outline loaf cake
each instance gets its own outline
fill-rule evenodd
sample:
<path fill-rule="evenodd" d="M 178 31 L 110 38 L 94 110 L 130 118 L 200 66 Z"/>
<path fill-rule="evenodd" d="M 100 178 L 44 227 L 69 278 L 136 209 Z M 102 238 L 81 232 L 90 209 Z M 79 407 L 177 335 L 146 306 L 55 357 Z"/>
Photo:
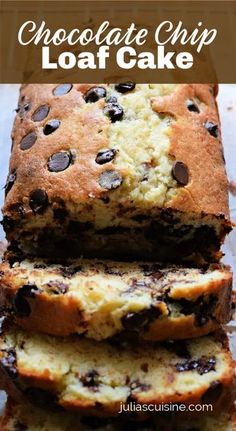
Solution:
<path fill-rule="evenodd" d="M 177 266 L 165 266 L 155 263 L 125 263 L 106 261 L 78 259 L 63 264 L 53 264 L 46 260 L 32 259 L 16 263 L 12 266 L 7 262 L 0 264 L 0 307 L 13 317 L 16 323 L 27 329 L 65 336 L 74 333 L 83 334 L 87 337 L 101 340 L 120 334 L 128 337 L 132 334 L 144 339 L 151 340 L 179 339 L 199 336 L 214 331 L 220 324 L 229 322 L 231 315 L 231 300 L 232 274 L 228 267 L 216 264 L 201 269 Z"/>
<path fill-rule="evenodd" d="M 89 415 L 106 416 L 118 416 L 121 408 L 121 403 L 135 402 L 141 404 L 152 403 L 156 405 L 163 403 L 206 404 L 211 404 L 213 413 L 229 410 L 235 397 L 235 390 L 233 385 L 234 373 L 233 364 L 226 337 L 223 333 L 198 338 L 191 341 L 165 342 L 159 345 L 150 343 L 143 344 L 121 342 L 117 340 L 111 343 L 105 342 L 97 342 L 74 336 L 61 338 L 22 331 L 16 327 L 7 324 L 0 339 L 0 360 L 2 384 L 10 395 L 21 398 L 24 396 L 34 403 L 43 402 L 47 405 L 51 404 L 58 405 L 66 409 L 79 411 Z"/>
<path fill-rule="evenodd" d="M 231 228 L 228 209 L 227 184 L 221 140 L 220 126 L 215 96 L 216 86 L 203 84 L 136 84 L 130 82 L 116 85 L 108 84 L 30 84 L 22 86 L 12 136 L 12 151 L 9 173 L 5 187 L 6 197 L 3 212 L 3 225 L 12 249 L 25 255 L 58 256 L 68 255 L 93 257 L 97 256 L 125 260 L 141 259 L 167 261 L 193 261 L 199 263 L 217 261 L 221 255 L 219 250 L 226 234 Z"/>
<path fill-rule="evenodd" d="M 155 417 L 151 420 L 143 422 L 113 420 L 109 420 L 101 418 L 85 417 L 80 418 L 75 414 L 62 412 L 48 412 L 44 409 L 23 403 L 17 403 L 13 400 L 9 399 L 1 422 L 0 423 L 2 431 L 95 431 L 93 430 L 102 431 L 194 431 L 236 431 L 236 422 L 234 414 L 229 414 L 223 413 L 215 418 L 209 416 L 198 418 L 183 420 L 179 423 L 176 422 L 175 418 L 171 417 L 167 420 L 165 419 L 159 420 Z"/>

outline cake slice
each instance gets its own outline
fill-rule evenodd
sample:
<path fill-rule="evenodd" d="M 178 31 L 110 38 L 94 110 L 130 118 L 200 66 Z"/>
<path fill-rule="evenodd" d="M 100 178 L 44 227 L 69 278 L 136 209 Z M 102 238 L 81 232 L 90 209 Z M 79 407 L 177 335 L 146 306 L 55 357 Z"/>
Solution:
<path fill-rule="evenodd" d="M 51 263 L 45 260 L 33 259 L 16 263 L 12 266 L 7 262 L 0 264 L 0 305 L 22 328 L 63 336 L 74 333 L 83 334 L 87 337 L 101 340 L 120 334 L 124 336 L 135 335 L 143 339 L 154 340 L 179 339 L 195 337 L 209 333 L 231 319 L 231 300 L 232 274 L 229 268 L 222 265 L 212 265 L 203 269 L 147 263 L 123 263 L 108 261 L 78 259 L 63 265 Z"/>
<path fill-rule="evenodd" d="M 53 404 L 89 415 L 108 416 L 120 416 L 121 404 L 137 403 L 141 405 L 152 403 L 157 406 L 163 403 L 182 403 L 186 406 L 200 404 L 211 404 L 212 413 L 215 413 L 230 409 L 235 395 L 233 363 L 225 334 L 220 333 L 184 342 L 168 342 L 159 345 L 148 343 L 144 344 L 96 342 L 76 337 L 58 338 L 34 333 L 24 332 L 14 326 L 5 327 L 0 340 L 0 356 L 2 388 L 11 394 L 17 394 L 20 399 L 24 396 L 35 403 Z"/>
<path fill-rule="evenodd" d="M 217 261 L 221 255 L 219 250 L 226 234 L 231 229 L 228 206 L 228 185 L 225 171 L 220 126 L 215 96 L 217 86 L 202 84 L 125 84 L 30 84 L 22 86 L 12 136 L 13 145 L 8 178 L 5 186 L 6 198 L 3 210 L 3 224 L 8 239 L 16 249 L 28 255 L 57 256 L 79 255 L 133 260 L 142 258 L 164 261 L 194 261 L 198 263 Z"/>
<path fill-rule="evenodd" d="M 49 412 L 42 408 L 36 407 L 24 402 L 18 403 L 13 400 L 9 399 L 2 420 L 0 420 L 1 430 L 4 431 L 92 431 L 95 429 L 99 431 L 191 431 L 236 431 L 236 422 L 234 414 L 221 414 L 216 417 L 205 416 L 205 417 L 183 420 L 178 424 L 174 418 L 170 416 L 165 419 L 159 420 L 156 418 L 144 422 L 135 422 L 130 420 L 122 421 L 99 418 L 87 417 L 80 418 L 75 414 L 63 412 Z"/>

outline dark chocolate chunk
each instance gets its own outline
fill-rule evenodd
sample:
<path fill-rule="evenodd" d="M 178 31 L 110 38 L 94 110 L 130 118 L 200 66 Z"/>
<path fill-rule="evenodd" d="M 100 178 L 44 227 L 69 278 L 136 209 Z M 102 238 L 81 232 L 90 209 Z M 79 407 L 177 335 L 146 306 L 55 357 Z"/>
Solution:
<path fill-rule="evenodd" d="M 48 292 L 56 295 L 61 294 L 65 294 L 67 293 L 69 288 L 68 285 L 62 282 L 58 281 L 51 281 L 47 283 L 47 287 L 50 288 L 46 290 L 50 291 Z"/>
<path fill-rule="evenodd" d="M 129 83 L 124 83 L 116 84 L 115 87 L 116 90 L 121 93 L 125 93 L 131 91 L 135 88 L 136 84 L 132 82 L 127 82 Z"/>
<path fill-rule="evenodd" d="M 189 175 L 188 168 L 184 163 L 180 161 L 176 161 L 173 165 L 172 170 L 172 174 L 174 178 L 179 184 L 184 185 L 184 186 L 188 184 L 189 179 Z"/>
<path fill-rule="evenodd" d="M 16 175 L 16 170 L 13 170 L 7 177 L 7 178 L 5 186 L 5 196 L 6 196 L 13 186 L 16 180 L 17 174 Z"/>
<path fill-rule="evenodd" d="M 216 360 L 214 356 L 209 358 L 202 356 L 202 357 L 196 360 L 188 360 L 182 363 L 177 363 L 176 366 L 176 370 L 179 372 L 191 371 L 195 370 L 201 375 L 208 373 L 211 371 L 215 371 Z"/>
<path fill-rule="evenodd" d="M 15 312 L 18 317 L 27 317 L 29 316 L 31 312 L 31 308 L 29 303 L 27 299 L 25 298 L 34 298 L 37 291 L 39 291 L 39 290 L 36 285 L 32 284 L 26 284 L 28 285 L 23 285 L 17 292 L 13 299 L 13 308 Z"/>
<path fill-rule="evenodd" d="M 38 107 L 35 111 L 32 116 L 32 120 L 36 122 L 41 121 L 46 118 L 49 112 L 50 108 L 48 105 L 41 105 L 43 106 Z"/>
<path fill-rule="evenodd" d="M 212 316 L 216 307 L 218 300 L 216 296 L 211 294 L 211 295 L 203 297 L 205 296 L 201 295 L 199 298 L 194 301 L 190 301 L 183 298 L 183 299 L 178 300 L 178 304 L 180 304 L 181 308 L 180 312 L 186 315 L 195 314 L 195 322 L 197 326 L 202 326 L 206 324 Z"/>
<path fill-rule="evenodd" d="M 35 132 L 31 132 L 29 133 L 23 137 L 20 143 L 20 146 L 21 150 L 27 150 L 31 148 L 35 143 L 37 139 L 37 136 Z"/>
<path fill-rule="evenodd" d="M 48 135 L 52 133 L 59 128 L 60 124 L 61 124 L 60 120 L 55 119 L 51 119 L 53 120 L 48 121 L 44 127 L 43 129 L 43 133 L 46 135 Z"/>
<path fill-rule="evenodd" d="M 205 403 L 212 403 L 217 401 L 220 397 L 223 391 L 223 384 L 219 381 L 215 381 L 211 383 L 209 387 L 206 391 L 202 397 L 202 402 Z"/>
<path fill-rule="evenodd" d="M 98 101 L 99 99 L 107 97 L 106 96 L 106 90 L 104 87 L 98 86 L 97 87 L 93 87 L 91 88 L 85 93 L 84 98 L 86 103 L 93 103 Z"/>
<path fill-rule="evenodd" d="M 44 190 L 40 189 L 36 189 L 30 193 L 29 202 L 30 208 L 36 213 L 41 213 L 47 208 L 48 204 L 48 198 L 47 194 Z"/>
<path fill-rule="evenodd" d="M 207 130 L 210 134 L 212 136 L 215 138 L 219 137 L 218 136 L 218 125 L 213 123 L 209 121 L 206 121 L 204 125 Z"/>
<path fill-rule="evenodd" d="M 89 388 L 91 391 L 96 392 L 98 391 L 99 381 L 99 373 L 95 370 L 91 370 L 91 371 L 80 377 L 80 380 L 84 386 Z"/>
<path fill-rule="evenodd" d="M 120 173 L 116 171 L 112 170 L 110 170 L 102 172 L 99 178 L 99 184 L 103 189 L 110 190 L 118 188 L 122 183 L 123 181 L 123 179 Z"/>
<path fill-rule="evenodd" d="M 7 374 L 13 379 L 14 379 L 17 377 L 16 360 L 16 353 L 14 349 L 10 349 L 6 351 L 6 356 L 1 359 L 0 362 L 1 365 L 4 369 Z"/>
<path fill-rule="evenodd" d="M 112 123 L 116 122 L 121 120 L 124 114 L 123 108 L 118 104 L 116 103 L 109 103 L 104 107 L 103 111 L 105 115 L 109 117 Z"/>
<path fill-rule="evenodd" d="M 105 150 L 99 151 L 97 155 L 95 160 L 96 162 L 97 163 L 101 165 L 109 162 L 113 160 L 116 154 L 116 150 L 114 149 L 109 149 Z"/>
<path fill-rule="evenodd" d="M 62 84 L 58 85 L 58 86 L 54 88 L 53 93 L 56 96 L 61 96 L 68 93 L 69 92 L 70 92 L 73 86 L 72 84 Z"/>
<path fill-rule="evenodd" d="M 135 312 L 129 312 L 127 315 L 123 316 L 121 321 L 124 329 L 131 331 L 138 331 L 142 328 L 143 329 L 147 329 L 150 324 L 155 320 L 160 317 L 161 313 L 160 309 L 158 307 L 152 306 L 150 308 L 142 310 L 142 311 L 134 313 Z"/>
<path fill-rule="evenodd" d="M 57 153 L 56 153 L 51 156 L 48 161 L 48 167 L 49 171 L 54 172 L 59 172 L 63 171 L 68 168 L 71 163 L 72 159 L 72 156 L 70 152 L 62 151 Z"/>
<path fill-rule="evenodd" d="M 130 385 L 131 392 L 132 391 L 136 391 L 134 390 L 143 391 L 141 392 L 149 391 L 151 389 L 151 385 L 149 384 L 141 383 L 138 379 L 133 381 L 132 381 Z"/>
<path fill-rule="evenodd" d="M 198 107 L 192 100 L 188 100 L 187 103 L 187 107 L 190 112 L 199 113 L 200 113 L 200 111 Z"/>

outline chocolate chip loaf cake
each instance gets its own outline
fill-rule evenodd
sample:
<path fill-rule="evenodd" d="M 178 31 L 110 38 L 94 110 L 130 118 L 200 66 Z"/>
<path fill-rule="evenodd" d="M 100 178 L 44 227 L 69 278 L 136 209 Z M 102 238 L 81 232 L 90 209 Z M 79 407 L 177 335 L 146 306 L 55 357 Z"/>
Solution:
<path fill-rule="evenodd" d="M 165 261 L 194 261 L 198 263 L 216 261 L 220 258 L 219 248 L 226 234 L 230 229 L 227 195 L 227 185 L 222 148 L 220 127 L 215 95 L 215 86 L 203 84 L 181 84 L 177 85 L 124 83 L 95 85 L 81 84 L 31 84 L 22 86 L 12 136 L 13 143 L 9 174 L 5 186 L 6 198 L 3 210 L 3 225 L 13 249 L 29 254 L 46 255 L 84 255 L 92 258 L 98 256 L 124 260 L 138 258 Z"/>
<path fill-rule="evenodd" d="M 2 420 L 0 420 L 1 430 L 4 431 L 91 431 L 95 430 L 102 431 L 194 431 L 235 431 L 236 427 L 236 422 L 234 414 L 229 414 L 223 413 L 215 418 L 209 416 L 185 420 L 181 420 L 181 423 L 177 423 L 174 417 L 168 420 L 153 418 L 153 420 L 148 420 L 144 422 L 135 422 L 131 420 L 127 421 L 109 420 L 101 418 L 87 417 L 79 418 L 76 414 L 61 412 L 48 412 L 44 409 L 23 403 L 17 403 L 9 398 Z"/>
<path fill-rule="evenodd" d="M 221 412 L 230 408 L 235 396 L 235 391 L 233 386 L 234 372 L 232 359 L 224 334 L 216 334 L 184 342 L 157 344 L 119 343 L 96 342 L 76 337 L 59 338 L 22 331 L 12 326 L 5 329 L 0 340 L 0 357 L 1 379 L 9 394 L 19 394 L 20 399 L 24 396 L 35 403 L 43 398 L 46 404 L 55 404 L 65 408 L 79 411 L 89 415 L 107 416 L 118 415 L 121 407 L 121 403 L 128 403 L 132 401 L 140 404 L 183 403 L 187 406 L 191 404 L 212 404 L 213 413 Z"/>
<path fill-rule="evenodd" d="M 13 317 L 16 323 L 29 330 L 34 330 L 56 335 L 83 334 L 87 337 L 99 340 L 108 338 L 118 334 L 152 340 L 179 339 L 200 336 L 213 331 L 221 324 L 229 321 L 231 317 L 231 300 L 232 274 L 228 267 L 215 264 L 203 269 L 147 263 L 123 263 L 108 261 L 78 259 L 64 265 L 51 263 L 45 260 L 34 259 L 15 263 L 12 267 L 7 261 L 0 265 L 0 307 Z"/>

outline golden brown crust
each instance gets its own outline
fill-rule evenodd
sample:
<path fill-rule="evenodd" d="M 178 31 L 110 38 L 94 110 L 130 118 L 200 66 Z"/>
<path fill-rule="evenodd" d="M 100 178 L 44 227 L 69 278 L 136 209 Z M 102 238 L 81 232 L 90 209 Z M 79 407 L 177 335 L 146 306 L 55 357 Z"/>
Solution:
<path fill-rule="evenodd" d="M 213 87 L 205 84 L 180 84 L 168 91 L 154 91 L 154 97 L 147 99 L 141 95 L 142 103 L 151 104 L 152 112 L 173 116 L 174 120 L 160 133 L 161 151 L 153 163 L 154 147 L 149 155 L 150 161 L 142 163 L 142 155 L 138 161 L 126 154 L 119 159 L 102 164 L 96 163 L 98 152 L 111 147 L 114 143 L 111 138 L 111 120 L 102 112 L 107 102 L 104 97 L 93 103 L 85 103 L 84 94 L 94 84 L 74 84 L 71 90 L 62 96 L 56 96 L 52 93 L 57 84 L 30 84 L 22 87 L 20 100 L 21 104 L 29 101 L 31 109 L 16 116 L 12 136 L 14 145 L 10 165 L 10 173 L 17 176 L 11 179 L 3 210 L 4 216 L 3 224 L 9 240 L 14 240 L 20 243 L 20 248 L 26 253 L 37 248 L 43 256 L 48 245 L 44 246 L 48 233 L 47 228 L 55 227 L 54 237 L 60 237 L 59 233 L 63 233 L 61 241 L 67 237 L 68 224 L 70 220 L 86 224 L 80 226 L 81 231 L 72 237 L 78 242 L 91 242 L 90 238 L 94 236 L 94 244 L 76 249 L 75 254 L 97 255 L 97 242 L 102 240 L 93 234 L 93 228 L 96 234 L 103 229 L 117 227 L 139 230 L 142 234 L 139 241 L 141 247 L 145 247 L 150 254 L 156 252 L 148 231 L 151 221 L 163 224 L 160 213 L 161 209 L 170 210 L 179 220 L 180 226 L 186 224 L 203 226 L 210 231 L 204 257 L 206 262 L 218 260 L 218 251 L 226 233 L 230 230 L 228 203 L 228 186 L 223 159 L 219 119 Z M 72 161 L 69 168 L 58 172 L 49 171 L 48 164 L 51 157 L 61 151 L 71 151 Z M 41 217 L 30 203 L 30 194 L 39 189 L 45 193 L 45 217 Z M 185 165 L 189 173 L 187 184 L 177 180 L 172 168 L 177 161 Z M 21 150 L 21 140 L 30 132 L 35 132 L 37 136 L 36 144 L 27 149 Z M 32 115 L 38 108 L 47 104 L 51 109 L 46 117 L 40 121 L 32 121 Z M 57 118 L 61 123 L 59 129 L 48 135 L 43 134 L 43 128 L 48 121 Z M 107 179 L 101 182 L 101 173 L 114 173 L 119 185 L 106 190 Z M 185 259 L 200 260 L 201 250 L 192 250 L 190 246 L 191 237 L 183 249 L 189 248 L 189 254 L 182 250 Z M 105 240 L 101 249 L 106 257 L 117 248 L 111 245 L 117 241 L 116 236 Z M 144 186 L 146 179 L 140 176 L 136 177 L 133 171 L 140 171 L 141 167 L 152 171 L 151 179 L 147 191 Z M 67 210 L 67 219 L 63 227 L 58 224 L 54 212 L 57 208 Z M 186 104 L 189 100 L 197 103 L 199 112 L 191 112 Z M 132 231 L 129 252 L 137 255 Z M 218 129 L 210 133 L 205 126 L 206 121 Z M 115 151 L 123 154 L 120 141 Z M 160 164 L 161 178 L 156 176 Z M 144 142 L 143 153 L 149 154 Z M 104 88 L 111 90 L 112 86 L 102 84 Z M 129 107 L 127 117 L 124 122 L 129 121 Z M 126 161 L 131 158 L 130 167 Z M 126 137 L 121 138 L 122 146 Z M 122 132 L 122 120 L 119 126 Z M 167 231 L 167 237 L 173 233 Z"/>
<path fill-rule="evenodd" d="M 171 143 L 170 154 L 174 160 L 179 160 L 183 162 L 188 166 L 190 175 L 190 181 L 184 188 L 180 188 L 177 196 L 170 202 L 169 207 L 178 210 L 190 212 L 200 212 L 219 215 L 223 213 L 226 218 L 229 218 L 228 202 L 228 182 L 226 177 L 223 159 L 219 118 L 215 98 L 212 92 L 212 88 L 204 84 L 184 84 L 176 88 L 175 93 L 154 100 L 153 107 L 157 112 L 167 112 L 174 116 L 176 120 L 173 124 L 171 134 Z M 198 99 L 204 108 L 197 114 L 188 110 L 186 104 L 186 100 L 193 100 Z M 203 125 L 207 120 L 218 125 L 219 139 L 213 138 Z"/>
<path fill-rule="evenodd" d="M 181 339 L 202 336 L 214 331 L 221 325 L 229 321 L 232 313 L 230 297 L 232 288 L 232 274 L 228 267 L 214 265 L 204 276 L 199 269 L 199 276 L 191 283 L 191 279 L 175 271 L 181 270 L 176 267 L 163 267 L 167 275 L 161 278 L 161 272 L 155 272 L 157 279 L 143 275 L 139 268 L 149 267 L 147 263 L 133 264 L 124 264 L 108 261 L 101 262 L 81 260 L 76 260 L 74 264 L 80 270 L 86 265 L 82 271 L 67 278 L 66 275 L 62 277 L 59 273 L 75 267 L 61 267 L 44 263 L 45 268 L 37 270 L 37 262 L 39 267 L 42 261 L 31 261 L 30 269 L 24 264 L 11 268 L 8 262 L 4 262 L 0 267 L 1 276 L 0 287 L 0 306 L 9 312 L 16 323 L 26 330 L 36 331 L 61 336 L 65 336 L 75 333 L 83 333 L 90 338 L 104 339 L 120 333 L 126 334 L 128 330 L 147 340 Z M 137 305 L 142 294 L 142 281 L 144 287 L 153 289 L 151 295 L 158 300 L 158 307 L 162 314 L 153 315 L 152 303 L 146 305 L 146 308 L 136 309 L 137 316 L 141 317 L 134 326 L 123 325 L 123 318 L 130 313 L 135 313 L 134 305 L 130 305 L 119 315 L 119 309 L 124 301 L 122 297 L 127 301 L 137 292 Z M 25 299 L 31 308 L 27 316 L 19 316 L 18 310 L 15 306 L 15 298 L 21 293 L 20 289 L 29 283 L 40 290 L 34 295 L 26 294 Z M 189 306 L 191 310 L 191 304 L 200 299 L 204 297 L 207 305 L 203 309 L 199 303 L 190 312 L 184 312 L 172 310 L 171 303 L 178 307 L 182 299 L 190 301 Z M 108 294 L 108 300 L 95 309 L 93 305 L 94 298 L 89 299 L 89 288 L 95 291 L 96 298 L 101 302 L 101 296 Z M 50 293 L 50 279 L 55 290 L 56 285 L 68 288 L 67 293 L 56 290 L 54 294 Z M 104 332 L 102 328 L 96 333 L 96 321 L 100 322 L 105 321 L 107 326 Z M 110 297 L 111 288 L 116 283 L 118 287 L 121 282 L 125 284 Z M 214 308 L 210 308 L 211 304 L 208 298 L 214 298 Z M 132 284 L 137 278 L 141 285 L 141 291 L 138 284 Z M 150 313 L 150 321 L 149 325 L 144 324 Z M 76 295 L 76 291 L 83 292 L 83 297 Z M 114 328 L 114 316 L 117 311 L 116 325 Z M 128 271 L 128 275 L 122 276 L 122 272 Z M 94 280 L 94 274 L 102 278 Z M 186 268 L 186 272 L 191 274 L 191 269 Z M 119 275 L 108 275 L 114 271 Z M 130 288 L 130 298 L 126 296 Z M 168 288 L 168 298 L 164 293 Z M 202 322 L 198 323 L 198 313 Z M 145 313 L 142 322 L 142 313 L 144 309 Z M 163 292 L 159 300 L 157 295 L 162 293 Z M 145 295 L 142 301 L 146 301 Z"/>

